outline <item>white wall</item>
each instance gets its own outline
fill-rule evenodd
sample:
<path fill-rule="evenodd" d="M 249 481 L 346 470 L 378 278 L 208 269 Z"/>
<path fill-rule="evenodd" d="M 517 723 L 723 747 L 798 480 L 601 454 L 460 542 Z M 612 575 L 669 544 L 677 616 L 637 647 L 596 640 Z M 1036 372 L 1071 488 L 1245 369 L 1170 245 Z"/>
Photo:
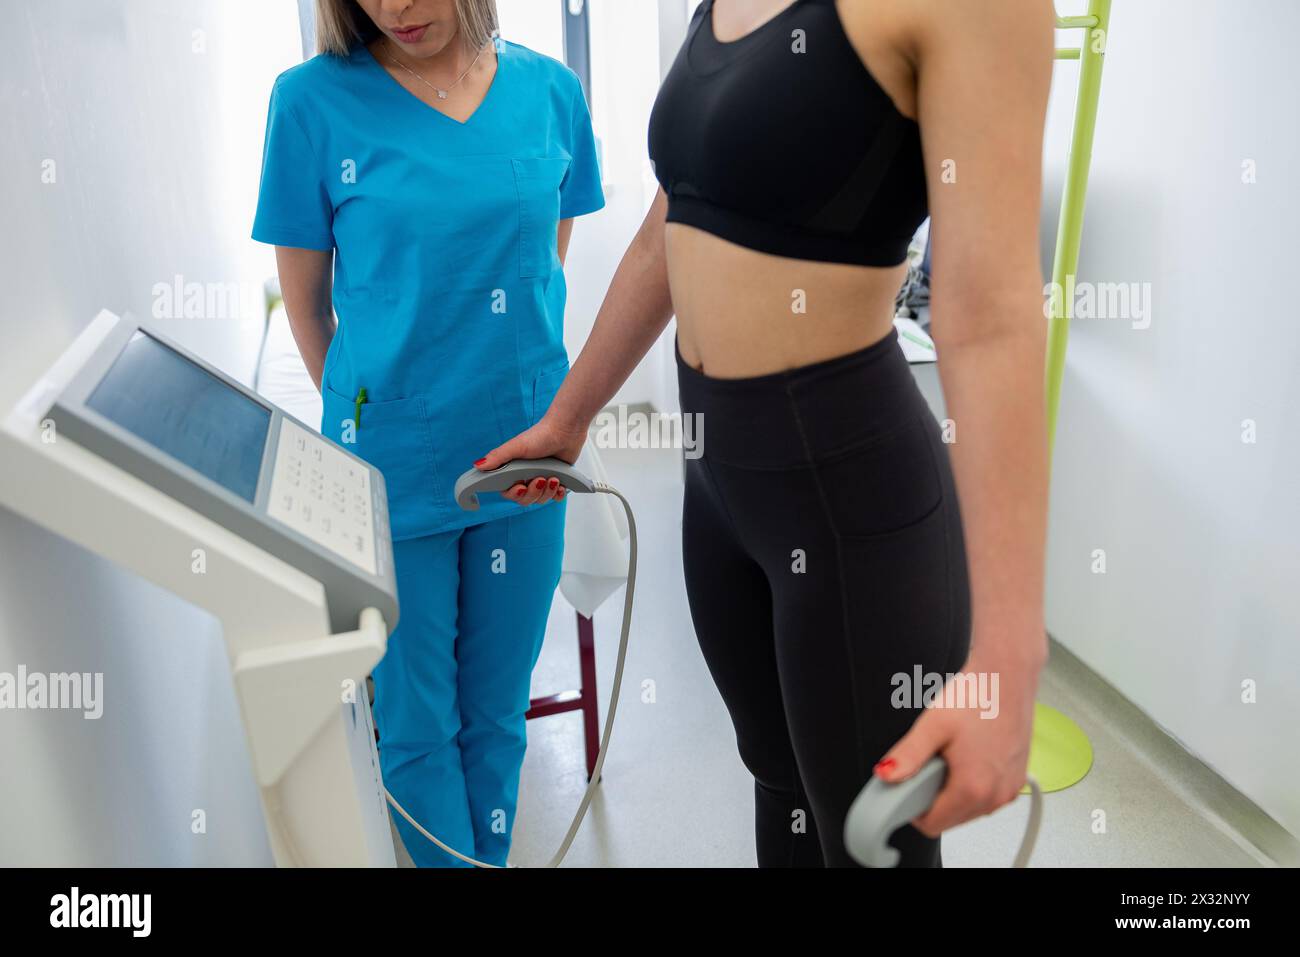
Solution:
<path fill-rule="evenodd" d="M 1295 418 L 1300 402 L 1300 325 L 1291 293 L 1300 205 L 1295 169 L 1300 143 L 1296 104 L 1300 72 L 1293 45 L 1300 32 L 1300 6 L 1292 1 L 1120 0 L 1114 4 L 1079 273 L 1082 281 L 1151 283 L 1150 328 L 1117 318 L 1074 321 L 1058 431 L 1049 555 L 1048 622 L 1052 634 L 1294 834 L 1300 835 L 1300 452 Z M 1047 140 L 1048 221 L 1044 224 L 1045 262 L 1050 254 L 1078 65 L 1058 63 Z M 1241 703 L 1244 681 L 1257 683 L 1258 704 Z M 1244 419 L 1257 423 L 1258 442 L 1242 443 Z M 1093 550 L 1105 549 L 1106 574 L 1093 573 Z M 1245 160 L 1257 163 L 1257 183 L 1242 183 Z M 1061 3 L 1061 12 L 1083 12 L 1081 3 Z"/>
<path fill-rule="evenodd" d="M 0 7 L 6 54 L 0 65 L 0 149 L 6 174 L 0 183 L 5 228 L 0 233 L 0 407 L 8 407 L 101 307 L 151 318 L 157 283 L 241 284 L 252 296 L 213 317 L 160 321 L 162 328 L 240 378 L 251 373 L 258 322 L 256 291 L 274 266 L 269 252 L 249 240 L 267 99 L 274 75 L 301 57 L 294 3 L 145 0 L 87 3 L 76 0 L 23 0 Z M 0 864 L 106 864 L 261 863 L 270 861 L 216 622 L 209 616 L 0 509 L 0 670 L 105 672 L 105 716 L 93 722 L 71 712 L 0 711 Z M 192 835 L 189 815 L 196 807 L 208 811 L 208 834 Z"/>
<path fill-rule="evenodd" d="M 601 142 L 606 208 L 577 222 L 566 267 L 569 295 L 564 334 L 571 358 L 576 358 L 586 340 L 613 274 L 645 215 L 656 189 L 648 162 L 647 135 L 649 115 L 660 81 L 658 4 L 652 0 L 630 3 L 625 0 L 587 0 L 591 33 L 592 111 L 594 128 Z M 661 357 L 653 351 L 612 399 L 615 403 L 662 402 Z M 502 7 L 502 22 L 507 26 L 506 9 Z"/>
<path fill-rule="evenodd" d="M 564 62 L 563 12 L 561 3 L 548 0 L 496 0 L 501 34 L 504 39 L 514 42 Z"/>

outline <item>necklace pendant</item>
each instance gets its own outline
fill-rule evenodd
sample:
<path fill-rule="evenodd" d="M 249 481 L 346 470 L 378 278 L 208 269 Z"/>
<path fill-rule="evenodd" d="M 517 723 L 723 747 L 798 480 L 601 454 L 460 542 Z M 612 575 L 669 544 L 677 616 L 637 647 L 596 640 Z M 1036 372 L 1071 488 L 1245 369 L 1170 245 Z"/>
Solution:
<path fill-rule="evenodd" d="M 437 89 L 438 98 L 444 100 L 448 98 L 448 91 L 440 89 Z"/>

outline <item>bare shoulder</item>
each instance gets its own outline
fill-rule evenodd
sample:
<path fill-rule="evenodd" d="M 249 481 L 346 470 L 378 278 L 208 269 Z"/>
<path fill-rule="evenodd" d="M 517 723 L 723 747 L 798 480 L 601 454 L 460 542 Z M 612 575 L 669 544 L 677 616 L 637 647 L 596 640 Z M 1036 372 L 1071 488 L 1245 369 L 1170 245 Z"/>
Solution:
<path fill-rule="evenodd" d="M 844 30 L 860 58 L 901 112 L 915 119 L 918 111 L 918 79 L 926 58 L 955 56 L 959 51 L 970 60 L 985 58 L 990 50 L 997 50 L 1010 59 L 1050 60 L 1055 10 L 1051 0 L 865 0 L 835 0 Z"/>
<path fill-rule="evenodd" d="M 924 0 L 835 0 L 844 32 L 865 66 L 901 112 L 913 119 L 916 115 L 916 68 L 913 54 L 915 6 Z"/>
<path fill-rule="evenodd" d="M 1011 60 L 1023 55 L 1040 60 L 1045 51 L 1049 55 L 1053 46 L 1055 15 L 1053 0 L 983 0 L 973 3 L 944 0 L 888 0 L 892 3 L 906 3 L 910 12 L 910 38 L 916 58 L 920 61 L 929 53 L 941 54 L 958 47 L 970 50 L 973 55 L 984 56 L 994 49 Z"/>

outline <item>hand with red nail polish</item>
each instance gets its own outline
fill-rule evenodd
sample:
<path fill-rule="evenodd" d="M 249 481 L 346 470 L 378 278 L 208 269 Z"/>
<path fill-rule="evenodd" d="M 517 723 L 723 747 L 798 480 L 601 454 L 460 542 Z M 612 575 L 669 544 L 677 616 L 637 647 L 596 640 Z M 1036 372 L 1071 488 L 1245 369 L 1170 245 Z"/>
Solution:
<path fill-rule="evenodd" d="M 566 491 L 557 477 L 536 477 L 526 486 L 521 483 L 512 486 L 508 493 L 516 502 L 525 506 L 544 503 L 559 499 L 562 491 Z"/>
<path fill-rule="evenodd" d="M 554 421 L 554 416 L 549 411 L 537 424 L 515 436 L 496 448 L 489 451 L 473 464 L 481 470 L 493 470 L 512 460 L 554 457 L 571 464 L 576 462 L 587 437 L 587 426 L 563 425 Z"/>
<path fill-rule="evenodd" d="M 554 421 L 549 411 L 540 422 L 489 452 L 473 464 L 482 471 L 491 471 L 515 459 L 535 459 L 553 457 L 569 463 L 575 463 L 586 439 L 586 428 L 564 427 Z M 512 486 L 502 494 L 510 500 L 524 506 L 564 499 L 568 490 L 554 476 L 539 479 L 527 485 L 520 483 Z"/>
<path fill-rule="evenodd" d="M 991 712 L 972 706 L 925 707 L 907 732 L 874 766 L 874 775 L 891 784 L 910 779 L 933 755 L 942 755 L 949 768 L 944 784 L 930 808 L 911 822 L 922 834 L 935 838 L 945 830 L 990 813 L 1015 799 L 1026 779 L 1035 695 L 1042 662 L 1038 657 L 972 652 L 954 679 L 963 681 L 963 676 L 997 675 L 997 711 Z"/>

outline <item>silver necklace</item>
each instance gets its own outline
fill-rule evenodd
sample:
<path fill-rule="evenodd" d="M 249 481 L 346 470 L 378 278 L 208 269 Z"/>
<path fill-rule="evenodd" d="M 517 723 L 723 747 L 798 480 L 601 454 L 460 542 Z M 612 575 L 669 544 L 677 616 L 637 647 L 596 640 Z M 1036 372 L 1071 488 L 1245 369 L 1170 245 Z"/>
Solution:
<path fill-rule="evenodd" d="M 447 99 L 450 91 L 460 84 L 476 65 L 482 54 L 492 42 L 491 38 L 488 43 L 481 47 L 478 53 L 467 69 L 451 84 L 446 88 L 440 88 L 418 73 L 396 59 L 389 53 L 386 46 L 383 48 L 385 57 L 396 66 L 404 70 L 416 79 L 433 89 L 439 99 Z"/>

